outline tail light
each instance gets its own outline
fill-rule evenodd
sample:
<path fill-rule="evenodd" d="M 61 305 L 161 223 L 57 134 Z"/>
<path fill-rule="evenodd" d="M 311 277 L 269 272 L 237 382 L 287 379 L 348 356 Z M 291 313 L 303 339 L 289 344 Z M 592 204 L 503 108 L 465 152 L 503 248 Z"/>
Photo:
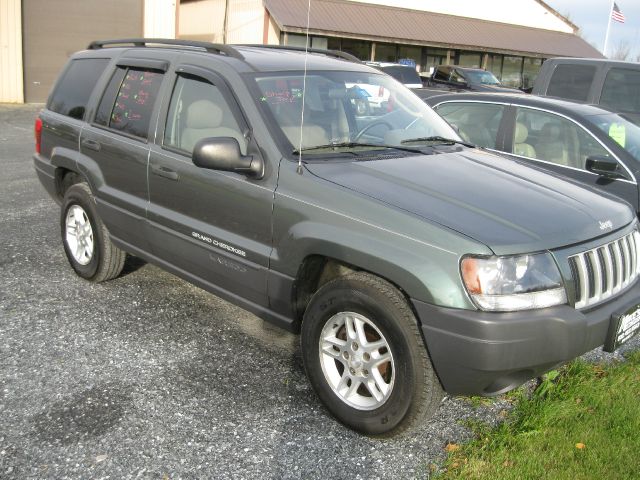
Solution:
<path fill-rule="evenodd" d="M 38 117 L 35 121 L 34 129 L 35 139 L 35 150 L 37 154 L 41 153 L 41 148 L 42 126 L 42 121 L 40 117 Z"/>

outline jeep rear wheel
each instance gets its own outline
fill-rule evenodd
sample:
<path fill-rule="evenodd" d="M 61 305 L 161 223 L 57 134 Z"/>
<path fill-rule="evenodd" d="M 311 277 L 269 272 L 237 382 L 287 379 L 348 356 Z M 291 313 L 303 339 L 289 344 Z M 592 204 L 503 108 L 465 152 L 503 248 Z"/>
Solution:
<path fill-rule="evenodd" d="M 69 187 L 64 196 L 60 218 L 62 239 L 65 253 L 70 264 L 78 275 L 90 281 L 99 282 L 117 277 L 122 271 L 126 257 L 126 253 L 114 246 L 110 239 L 108 231 L 97 214 L 95 202 L 88 185 L 84 183 L 78 183 Z"/>
<path fill-rule="evenodd" d="M 313 297 L 304 315 L 301 338 L 303 358 L 307 374 L 319 397 L 337 419 L 354 429 L 371 435 L 396 434 L 416 426 L 435 412 L 444 394 L 433 369 L 412 311 L 403 295 L 389 283 L 370 274 L 359 272 L 327 282 Z"/>

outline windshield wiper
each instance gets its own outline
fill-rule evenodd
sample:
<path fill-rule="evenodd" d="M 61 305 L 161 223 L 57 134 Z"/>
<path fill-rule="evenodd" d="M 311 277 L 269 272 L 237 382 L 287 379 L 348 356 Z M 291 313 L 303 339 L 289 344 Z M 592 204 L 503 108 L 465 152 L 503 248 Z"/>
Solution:
<path fill-rule="evenodd" d="M 358 142 L 340 142 L 338 143 L 333 143 L 307 147 L 293 150 L 292 154 L 298 154 L 302 152 L 314 151 L 315 150 L 338 148 L 346 148 L 369 147 L 384 149 L 394 149 L 414 153 L 424 153 L 418 149 L 392 145 Z"/>
<path fill-rule="evenodd" d="M 466 142 L 453 139 L 446 138 L 441 136 L 430 136 L 428 137 L 419 137 L 408 139 L 402 140 L 400 143 L 402 144 L 424 142 L 433 142 L 437 144 L 446 144 L 450 145 L 459 144 L 471 148 L 476 148 L 476 145 Z"/>

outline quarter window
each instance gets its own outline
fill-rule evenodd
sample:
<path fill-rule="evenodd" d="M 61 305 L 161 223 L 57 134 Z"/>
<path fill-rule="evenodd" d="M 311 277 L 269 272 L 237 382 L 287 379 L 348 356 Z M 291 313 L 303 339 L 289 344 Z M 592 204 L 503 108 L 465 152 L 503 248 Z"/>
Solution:
<path fill-rule="evenodd" d="M 640 90 L 637 85 L 640 85 L 640 70 L 636 70 L 623 68 L 612 68 L 607 74 L 599 104 L 617 112 L 640 112 Z"/>
<path fill-rule="evenodd" d="M 88 101 L 93 89 L 109 62 L 109 59 L 77 59 L 72 61 L 60 80 L 49 101 L 48 108 L 57 113 L 77 119 L 83 119 Z"/>
<path fill-rule="evenodd" d="M 609 153 L 593 136 L 578 125 L 567 119 L 551 113 L 524 108 L 518 108 L 514 133 L 512 153 L 522 156 L 539 159 L 556 164 L 585 170 L 586 159 L 591 156 L 612 157 Z"/>
<path fill-rule="evenodd" d="M 583 102 L 587 101 L 589 90 L 596 72 L 596 67 L 588 65 L 569 64 L 565 65 L 558 65 L 554 71 L 547 90 L 547 95 L 567 99 Z"/>
<path fill-rule="evenodd" d="M 163 74 L 155 71 L 131 68 L 118 68 L 112 77 L 104 93 L 96 114 L 95 123 L 138 137 L 146 139 L 148 135 L 148 131 L 155 102 L 162 82 Z"/>
<path fill-rule="evenodd" d="M 485 103 L 473 103 L 451 102 L 436 107 L 436 111 L 452 125 L 457 129 L 461 137 L 465 140 L 479 146 L 493 149 L 497 148 L 497 136 L 499 128 L 505 109 L 504 105 Z"/>
<path fill-rule="evenodd" d="M 164 145 L 191 154 L 196 143 L 203 138 L 216 137 L 232 137 L 238 141 L 242 155 L 246 154 L 247 143 L 231 110 L 222 93 L 218 87 L 204 80 L 189 76 L 179 76 L 175 85 L 170 104 L 164 137 Z"/>

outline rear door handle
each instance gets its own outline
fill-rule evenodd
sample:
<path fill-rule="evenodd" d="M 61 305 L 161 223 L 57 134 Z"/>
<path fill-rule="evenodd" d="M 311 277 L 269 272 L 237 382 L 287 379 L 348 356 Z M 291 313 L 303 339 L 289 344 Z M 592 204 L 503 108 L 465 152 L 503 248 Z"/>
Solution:
<path fill-rule="evenodd" d="M 85 147 L 88 149 L 96 151 L 100 151 L 101 145 L 99 142 L 93 140 L 87 139 L 83 139 L 81 143 L 83 144 L 81 145 Z"/>
<path fill-rule="evenodd" d="M 151 170 L 153 174 L 172 180 L 177 181 L 179 178 L 179 174 L 172 170 L 165 167 L 157 166 L 151 166 Z"/>

